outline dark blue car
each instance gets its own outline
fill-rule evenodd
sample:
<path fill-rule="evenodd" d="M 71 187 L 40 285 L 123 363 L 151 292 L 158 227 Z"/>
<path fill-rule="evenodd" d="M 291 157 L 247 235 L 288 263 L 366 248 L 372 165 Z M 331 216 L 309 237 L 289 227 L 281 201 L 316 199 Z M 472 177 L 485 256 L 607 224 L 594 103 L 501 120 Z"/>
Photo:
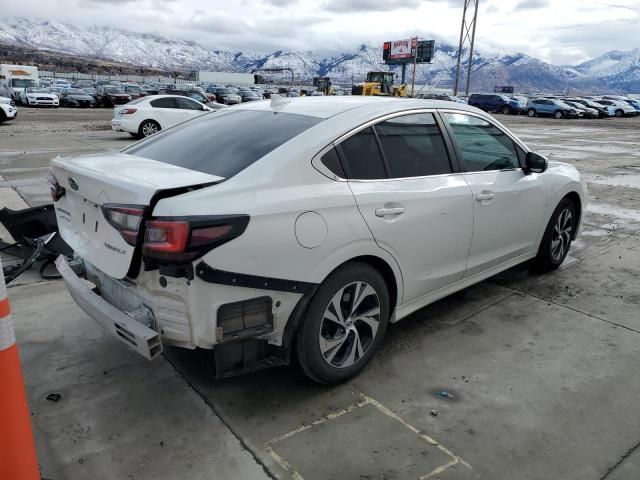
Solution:
<path fill-rule="evenodd" d="M 468 104 L 488 112 L 500 112 L 504 114 L 518 114 L 523 111 L 523 107 L 520 102 L 512 99 L 505 95 L 497 94 L 472 94 L 468 100 Z"/>

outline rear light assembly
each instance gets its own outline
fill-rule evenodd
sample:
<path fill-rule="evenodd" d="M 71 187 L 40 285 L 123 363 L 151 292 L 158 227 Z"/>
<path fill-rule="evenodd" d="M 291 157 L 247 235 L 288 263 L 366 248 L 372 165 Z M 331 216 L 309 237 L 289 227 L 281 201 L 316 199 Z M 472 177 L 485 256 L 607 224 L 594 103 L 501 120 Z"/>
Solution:
<path fill-rule="evenodd" d="M 47 178 L 50 185 L 50 192 L 52 200 L 56 202 L 64 196 L 66 192 L 64 188 L 60 185 L 54 175 L 50 171 Z"/>
<path fill-rule="evenodd" d="M 130 108 L 125 108 L 120 111 L 121 114 L 132 114 L 136 112 L 137 110 L 137 108 L 133 108 L 129 107 Z"/>
<path fill-rule="evenodd" d="M 138 236 L 145 211 L 146 206 L 132 205 L 106 204 L 101 207 L 104 216 L 108 223 L 116 229 L 128 244 L 135 246 L 137 241 Z"/>
<path fill-rule="evenodd" d="M 197 217 L 165 217 L 148 220 L 145 225 L 145 232 L 142 253 L 144 259 L 153 263 L 167 263 L 172 264 L 189 262 L 200 257 L 212 249 L 240 236 L 245 230 L 250 217 L 246 215 L 231 215 L 229 216 Z"/>

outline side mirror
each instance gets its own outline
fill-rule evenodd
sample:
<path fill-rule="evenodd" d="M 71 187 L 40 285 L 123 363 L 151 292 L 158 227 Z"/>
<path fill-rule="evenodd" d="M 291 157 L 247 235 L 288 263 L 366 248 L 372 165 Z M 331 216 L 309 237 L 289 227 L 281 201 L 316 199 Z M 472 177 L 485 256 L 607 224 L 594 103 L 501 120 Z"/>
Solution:
<path fill-rule="evenodd" d="M 534 152 L 528 152 L 525 159 L 525 173 L 541 173 L 545 171 L 548 167 L 548 163 L 546 157 Z"/>

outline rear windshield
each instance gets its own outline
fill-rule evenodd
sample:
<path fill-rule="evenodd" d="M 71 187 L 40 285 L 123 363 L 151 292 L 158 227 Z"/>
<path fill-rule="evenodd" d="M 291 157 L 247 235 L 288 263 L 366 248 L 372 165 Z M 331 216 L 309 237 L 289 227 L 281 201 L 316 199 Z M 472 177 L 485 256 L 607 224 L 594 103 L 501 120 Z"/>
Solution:
<path fill-rule="evenodd" d="M 315 117 L 266 111 L 238 110 L 233 111 L 229 110 L 204 115 L 173 128 L 123 150 L 126 153 L 226 178 L 230 178 L 281 145 L 323 120 Z"/>

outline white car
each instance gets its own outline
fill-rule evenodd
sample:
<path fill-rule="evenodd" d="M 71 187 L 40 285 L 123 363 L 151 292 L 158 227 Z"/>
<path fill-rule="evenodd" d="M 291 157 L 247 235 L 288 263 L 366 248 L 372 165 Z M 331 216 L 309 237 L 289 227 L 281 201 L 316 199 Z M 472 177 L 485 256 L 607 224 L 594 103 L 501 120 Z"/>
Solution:
<path fill-rule="evenodd" d="M 24 88 L 26 89 L 20 93 L 20 104 L 27 106 L 44 106 L 59 107 L 59 99 L 58 95 L 45 88 L 39 87 Z"/>
<path fill-rule="evenodd" d="M 617 100 L 603 99 L 596 99 L 597 103 L 610 107 L 614 112 L 615 117 L 629 116 L 636 116 L 638 113 L 633 106 L 625 102 Z"/>
<path fill-rule="evenodd" d="M 13 101 L 11 98 L 0 96 L 0 123 L 10 120 L 14 119 L 17 115 L 17 110 Z"/>
<path fill-rule="evenodd" d="M 147 137 L 160 131 L 212 111 L 211 108 L 187 97 L 172 95 L 155 95 L 136 99 L 124 105 L 116 106 L 114 110 L 114 117 L 111 122 L 113 131 L 127 132 L 138 138 Z"/>
<path fill-rule="evenodd" d="M 387 326 L 434 301 L 528 260 L 540 271 L 554 270 L 564 261 L 586 207 L 586 192 L 577 169 L 564 163 L 550 162 L 534 152 L 491 116 L 475 108 L 454 102 L 369 97 L 315 97 L 288 99 L 273 94 L 271 102 L 252 102 L 199 118 L 134 144 L 120 152 L 51 160 L 52 192 L 60 233 L 77 255 L 71 263 L 61 256 L 56 263 L 74 299 L 93 319 L 148 359 L 160 354 L 163 345 L 213 349 L 219 377 L 272 365 L 288 364 L 292 351 L 309 377 L 322 383 L 336 383 L 354 376 L 367 364 L 381 342 Z M 93 291 L 81 276 L 97 287 Z"/>

